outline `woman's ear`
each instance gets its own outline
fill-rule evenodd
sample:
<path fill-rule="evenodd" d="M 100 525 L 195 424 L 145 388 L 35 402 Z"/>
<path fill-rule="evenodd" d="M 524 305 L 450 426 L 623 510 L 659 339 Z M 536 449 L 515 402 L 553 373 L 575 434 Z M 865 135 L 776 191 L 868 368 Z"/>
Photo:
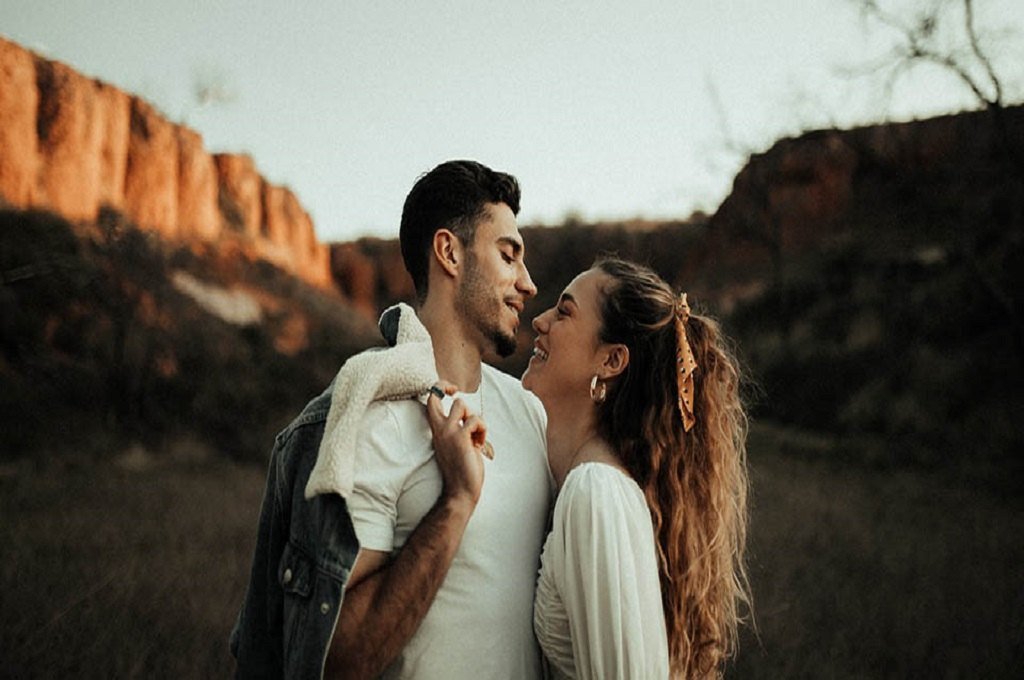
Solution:
<path fill-rule="evenodd" d="M 624 372 L 629 362 L 629 351 L 627 346 L 623 344 L 614 344 L 609 346 L 604 360 L 602 364 L 603 379 L 609 379 L 617 376 Z"/>
<path fill-rule="evenodd" d="M 462 244 L 458 237 L 448 229 L 440 229 L 435 232 L 432 243 L 434 258 L 441 270 L 453 277 L 457 275 L 459 270 L 459 264 L 462 259 Z"/>

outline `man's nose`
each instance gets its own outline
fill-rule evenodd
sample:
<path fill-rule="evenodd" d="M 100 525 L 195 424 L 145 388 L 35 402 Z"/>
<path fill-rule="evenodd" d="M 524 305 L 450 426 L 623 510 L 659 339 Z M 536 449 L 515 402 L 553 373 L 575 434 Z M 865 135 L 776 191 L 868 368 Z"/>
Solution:
<path fill-rule="evenodd" d="M 527 299 L 536 295 L 537 289 L 524 263 L 523 265 L 522 263 L 520 275 L 517 281 L 517 288 Z"/>

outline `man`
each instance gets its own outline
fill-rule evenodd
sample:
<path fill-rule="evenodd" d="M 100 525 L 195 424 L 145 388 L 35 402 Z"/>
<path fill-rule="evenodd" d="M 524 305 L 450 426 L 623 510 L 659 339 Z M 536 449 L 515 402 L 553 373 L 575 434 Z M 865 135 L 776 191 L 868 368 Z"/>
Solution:
<path fill-rule="evenodd" d="M 279 436 L 271 467 L 250 586 L 232 641 L 241 676 L 269 675 L 347 677 L 442 678 L 539 678 L 540 662 L 532 631 L 533 590 L 551 490 L 544 449 L 543 410 L 517 381 L 482 363 L 483 356 L 511 354 L 524 303 L 537 292 L 524 263 L 524 246 L 515 221 L 520 191 L 514 178 L 471 161 L 451 161 L 420 177 L 405 201 L 400 233 L 403 258 L 416 286 L 419 320 L 430 335 L 438 377 L 465 390 L 446 419 L 433 399 L 430 414 L 415 400 L 374 402 L 359 425 L 353 492 L 346 500 L 330 494 L 305 501 L 301 494 L 322 435 L 328 400 L 322 394 Z M 486 460 L 471 449 L 434 455 L 431 430 L 483 429 L 477 417 L 483 417 L 494 460 Z"/>

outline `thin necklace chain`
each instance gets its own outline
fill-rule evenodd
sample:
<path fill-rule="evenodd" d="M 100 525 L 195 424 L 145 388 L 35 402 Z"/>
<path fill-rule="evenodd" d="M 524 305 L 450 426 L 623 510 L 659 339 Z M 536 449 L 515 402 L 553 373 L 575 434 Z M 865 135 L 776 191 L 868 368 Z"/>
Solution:
<path fill-rule="evenodd" d="M 482 371 L 479 388 L 479 397 L 480 411 L 479 415 L 482 420 L 484 417 L 484 376 Z M 484 441 L 484 453 L 485 457 L 494 460 L 494 449 L 489 439 Z"/>
<path fill-rule="evenodd" d="M 479 415 L 483 420 L 484 414 L 484 379 L 482 371 L 479 389 L 479 405 L 480 410 Z"/>

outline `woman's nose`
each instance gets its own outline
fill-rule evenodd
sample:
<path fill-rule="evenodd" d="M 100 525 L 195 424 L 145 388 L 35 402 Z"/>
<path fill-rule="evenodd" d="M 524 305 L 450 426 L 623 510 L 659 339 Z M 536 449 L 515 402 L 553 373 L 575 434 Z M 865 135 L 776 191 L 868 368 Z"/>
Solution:
<path fill-rule="evenodd" d="M 539 333 L 546 333 L 549 328 L 547 318 L 551 310 L 549 308 L 534 318 L 532 322 L 532 326 L 535 331 Z"/>

